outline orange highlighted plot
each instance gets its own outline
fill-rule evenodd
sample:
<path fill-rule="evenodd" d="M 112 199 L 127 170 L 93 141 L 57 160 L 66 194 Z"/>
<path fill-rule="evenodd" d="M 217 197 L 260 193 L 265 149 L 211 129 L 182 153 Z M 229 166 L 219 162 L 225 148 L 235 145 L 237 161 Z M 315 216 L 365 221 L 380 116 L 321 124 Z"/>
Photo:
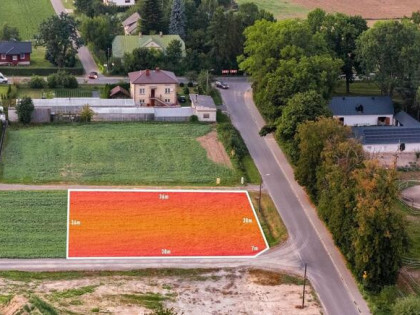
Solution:
<path fill-rule="evenodd" d="M 208 256 L 255 256 L 267 249 L 269 249 L 246 191 L 136 191 L 88 191 L 70 190 L 69 193 L 67 258 L 114 258 Z"/>

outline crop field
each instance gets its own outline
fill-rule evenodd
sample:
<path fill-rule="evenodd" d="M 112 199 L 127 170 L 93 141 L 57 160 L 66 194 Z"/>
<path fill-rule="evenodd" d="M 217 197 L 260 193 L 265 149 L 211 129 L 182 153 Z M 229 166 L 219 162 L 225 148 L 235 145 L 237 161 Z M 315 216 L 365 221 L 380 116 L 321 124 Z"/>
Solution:
<path fill-rule="evenodd" d="M 199 124 L 131 123 L 94 123 L 87 124 L 50 125 L 26 127 L 9 127 L 7 133 L 7 138 L 0 167 L 0 178 L 1 182 L 26 183 L 48 183 L 57 182 L 103 184 L 179 184 L 216 185 L 216 178 L 220 178 L 222 186 L 239 182 L 238 172 L 226 166 L 215 163 L 208 159 L 205 150 L 196 139 L 212 131 L 212 126 Z"/>
<path fill-rule="evenodd" d="M 66 221 L 67 191 L 51 191 L 47 192 L 27 191 L 0 191 L 0 258 L 31 258 L 35 257 L 40 258 L 64 257 L 66 245 Z"/>
<path fill-rule="evenodd" d="M 68 258 L 104 257 L 108 258 L 119 257 L 159 257 L 194 256 L 255 256 L 268 248 L 260 226 L 250 203 L 247 193 L 243 191 L 172 191 L 69 191 L 68 243 Z"/>
<path fill-rule="evenodd" d="M 27 40 L 33 39 L 38 30 L 40 23 L 49 17 L 55 14 L 52 6 L 50 0 L 1 0 L 0 18 L 1 24 L 5 23 L 18 28 L 22 39 Z"/>

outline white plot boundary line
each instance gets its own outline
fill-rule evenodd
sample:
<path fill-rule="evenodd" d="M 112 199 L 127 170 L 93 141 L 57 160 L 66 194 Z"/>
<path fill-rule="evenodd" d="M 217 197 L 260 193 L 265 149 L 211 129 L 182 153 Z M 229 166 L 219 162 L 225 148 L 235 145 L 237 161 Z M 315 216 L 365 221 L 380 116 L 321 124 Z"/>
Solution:
<path fill-rule="evenodd" d="M 265 235 L 262 228 L 257 214 L 250 198 L 248 191 L 244 190 L 194 190 L 172 189 L 163 189 L 159 190 L 147 189 L 68 189 L 67 212 L 67 227 L 66 250 L 66 259 L 73 260 L 95 259 L 99 260 L 101 259 L 105 260 L 110 259 L 143 259 L 186 259 L 184 258 L 199 259 L 207 258 L 210 259 L 219 259 L 224 258 L 228 259 L 249 258 L 255 258 L 262 254 L 270 249 Z M 111 257 L 107 256 L 101 257 L 69 257 L 70 220 L 70 198 L 71 192 L 138 192 L 161 193 L 171 192 L 196 193 L 245 193 L 254 216 L 259 228 L 260 234 L 262 235 L 266 248 L 255 255 L 249 256 L 176 256 L 125 256 Z"/>

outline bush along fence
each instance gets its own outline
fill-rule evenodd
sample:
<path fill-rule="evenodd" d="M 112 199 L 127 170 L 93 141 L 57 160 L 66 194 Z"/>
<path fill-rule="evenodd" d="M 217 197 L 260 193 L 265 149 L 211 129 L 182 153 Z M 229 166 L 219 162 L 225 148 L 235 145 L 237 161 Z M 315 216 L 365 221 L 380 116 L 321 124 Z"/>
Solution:
<path fill-rule="evenodd" d="M 0 119 L 0 159 L 1 161 L 2 151 L 3 145 L 5 137 L 7 125 L 7 121 L 1 121 Z"/>
<path fill-rule="evenodd" d="M 7 76 L 33 76 L 31 75 L 47 76 L 51 74 L 56 73 L 60 70 L 64 71 L 70 74 L 77 75 L 83 75 L 85 70 L 81 67 L 69 68 L 35 68 L 25 67 L 27 68 L 21 67 L 0 67 L 0 73 L 2 73 Z"/>

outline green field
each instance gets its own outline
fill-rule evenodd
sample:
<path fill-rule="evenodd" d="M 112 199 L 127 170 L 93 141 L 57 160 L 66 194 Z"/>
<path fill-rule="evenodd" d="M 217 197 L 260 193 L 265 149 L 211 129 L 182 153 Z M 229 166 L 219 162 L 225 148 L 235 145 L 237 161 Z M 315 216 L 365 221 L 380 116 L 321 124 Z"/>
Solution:
<path fill-rule="evenodd" d="M 2 161 L 0 165 L 0 178 L 2 182 L 25 183 L 42 183 L 55 182 L 105 184 L 178 184 L 215 185 L 217 177 L 221 178 L 222 185 L 239 183 L 239 175 L 236 171 L 208 160 L 206 152 L 195 139 L 211 131 L 212 126 L 200 124 L 128 123 L 93 123 L 89 124 L 50 125 L 26 127 L 12 127 L 8 129 Z"/>
<path fill-rule="evenodd" d="M 0 257 L 16 258 L 45 257 L 65 257 L 66 237 L 67 197 L 67 191 L 61 191 L 41 192 L 33 191 L 0 191 Z"/>
<path fill-rule="evenodd" d="M 73 10 L 75 9 L 74 2 L 73 4 L 74 0 L 61 0 L 61 1 L 66 9 L 70 9 Z"/>
<path fill-rule="evenodd" d="M 247 0 L 237 0 L 236 3 L 241 4 L 251 2 L 253 2 L 258 5 L 259 8 L 271 12 L 274 16 L 278 20 L 282 19 L 300 17 L 305 17 L 309 10 L 299 5 L 291 3 L 291 0 L 287 1 L 288 0 L 251 0 L 253 1 Z"/>
<path fill-rule="evenodd" d="M 40 23 L 55 13 L 51 4 L 50 0 L 1 0 L 0 18 L 1 24 L 5 23 L 18 28 L 22 39 L 27 40 L 33 39 L 38 30 Z"/>

